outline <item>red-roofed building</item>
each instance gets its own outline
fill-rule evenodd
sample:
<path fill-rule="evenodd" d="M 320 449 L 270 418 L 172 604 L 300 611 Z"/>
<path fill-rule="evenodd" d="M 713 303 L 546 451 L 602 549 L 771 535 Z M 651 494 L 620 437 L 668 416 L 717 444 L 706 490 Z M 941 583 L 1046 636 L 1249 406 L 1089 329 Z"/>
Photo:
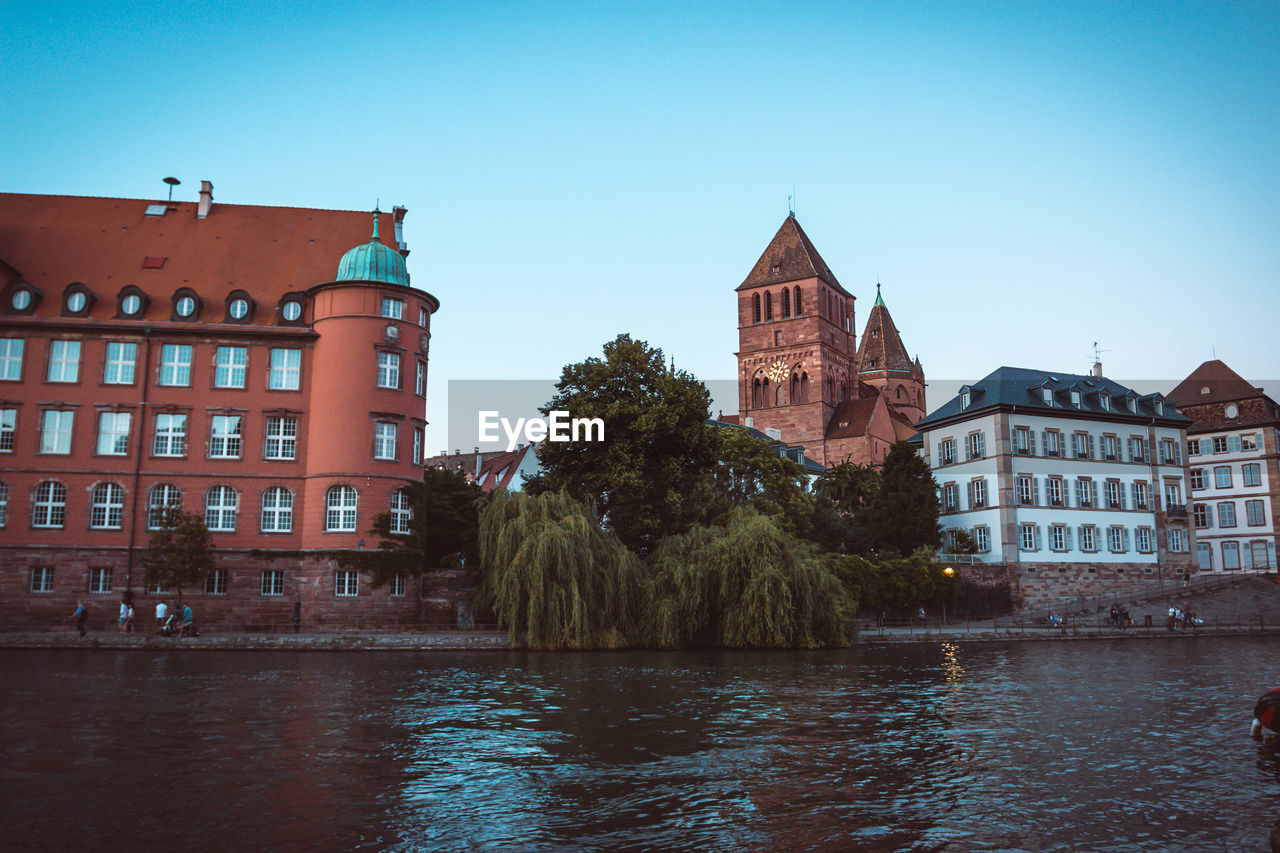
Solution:
<path fill-rule="evenodd" d="M 846 460 L 859 464 L 881 464 L 893 444 L 916 434 L 912 425 L 925 415 L 925 379 L 919 360 L 910 359 L 879 291 L 859 347 L 855 346 L 855 297 L 841 286 L 793 215 L 788 216 L 737 291 L 738 309 L 739 422 L 803 447 L 807 456 L 828 467 Z"/>
<path fill-rule="evenodd" d="M 211 184 L 205 181 L 198 202 L 0 194 L 0 588 L 6 603 L 3 625 L 51 624 L 82 597 L 97 603 L 95 618 L 114 614 L 121 595 L 131 595 L 142 622 L 153 604 L 174 594 L 145 591 L 137 552 L 147 545 L 155 510 L 174 501 L 204 516 L 217 548 L 218 571 L 201 590 L 183 590 L 201 623 L 289 625 L 299 610 L 304 627 L 403 621 L 418 615 L 417 597 L 401 582 L 372 591 L 359 575 L 339 569 L 323 552 L 362 546 L 376 513 L 391 511 L 397 523 L 408 524 L 408 502 L 399 489 L 422 478 L 429 324 L 440 303 L 430 294 L 409 285 L 402 231 L 404 207 L 385 213 L 214 204 Z"/>

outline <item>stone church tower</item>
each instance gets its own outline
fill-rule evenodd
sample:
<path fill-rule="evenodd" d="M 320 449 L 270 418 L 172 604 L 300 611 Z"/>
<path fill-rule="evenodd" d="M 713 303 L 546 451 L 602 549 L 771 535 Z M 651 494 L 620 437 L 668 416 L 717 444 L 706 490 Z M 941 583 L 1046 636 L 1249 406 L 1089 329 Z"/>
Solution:
<path fill-rule="evenodd" d="M 855 344 L 855 297 L 841 286 L 793 215 L 789 214 L 742 284 L 737 287 L 739 342 L 738 360 L 739 416 L 731 420 L 773 433 L 789 444 L 803 444 L 807 456 L 829 467 L 846 459 L 861 464 L 879 464 L 893 443 L 914 433 L 910 425 L 924 415 L 924 376 L 918 362 L 912 364 L 882 300 L 878 298 L 867 327 L 875 329 L 875 337 L 864 335 L 865 356 Z M 874 367 L 860 365 L 864 356 Z"/>

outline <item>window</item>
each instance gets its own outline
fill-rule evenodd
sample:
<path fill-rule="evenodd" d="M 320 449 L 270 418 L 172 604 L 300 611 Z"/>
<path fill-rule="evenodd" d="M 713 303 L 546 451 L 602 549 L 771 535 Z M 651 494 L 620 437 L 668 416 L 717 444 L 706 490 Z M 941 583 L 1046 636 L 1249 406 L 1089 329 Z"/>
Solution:
<path fill-rule="evenodd" d="M 1204 470 L 1200 468 L 1190 469 L 1190 487 L 1193 491 L 1205 489 L 1204 480 Z"/>
<path fill-rule="evenodd" d="M 396 456 L 396 424 L 375 422 L 374 458 L 384 460 L 394 460 Z"/>
<path fill-rule="evenodd" d="M 1181 461 L 1178 456 L 1178 444 L 1174 440 L 1168 439 L 1162 439 L 1160 442 L 1160 452 L 1161 464 L 1177 464 Z"/>
<path fill-rule="evenodd" d="M 1222 546 L 1223 556 L 1223 570 L 1238 570 L 1240 566 L 1239 544 L 1235 542 L 1224 542 Z"/>
<path fill-rule="evenodd" d="M 262 572 L 261 581 L 261 595 L 266 596 L 282 596 L 284 592 L 284 570 L 268 570 Z"/>
<path fill-rule="evenodd" d="M 752 295 L 752 321 L 757 324 L 761 322 L 761 303 L 760 296 L 758 293 Z"/>
<path fill-rule="evenodd" d="M 971 403 L 971 393 L 969 390 L 965 390 L 960 393 L 961 409 L 967 409 Z M 873 361 L 872 366 L 875 366 Z"/>
<path fill-rule="evenodd" d="M 0 528 L 6 527 L 7 521 L 7 508 L 9 496 L 9 485 L 5 482 L 0 480 Z"/>
<path fill-rule="evenodd" d="M 765 320 L 768 321 L 773 321 L 773 305 L 771 292 L 765 291 L 764 298 Z"/>
<path fill-rule="evenodd" d="M 1044 439 L 1044 451 L 1046 456 L 1053 457 L 1058 457 L 1061 453 L 1061 434 L 1055 430 L 1046 430 L 1043 435 Z"/>
<path fill-rule="evenodd" d="M 1082 525 L 1079 530 L 1080 549 L 1083 551 L 1097 551 L 1096 538 L 1096 527 L 1092 525 Z"/>
<path fill-rule="evenodd" d="M 948 483 L 943 486 L 943 512 L 954 512 L 959 509 L 958 502 L 958 486 L 954 483 Z"/>
<path fill-rule="evenodd" d="M 940 442 L 939 449 L 939 464 L 943 466 L 953 464 L 956 460 L 956 450 L 954 438 L 945 438 Z"/>
<path fill-rule="evenodd" d="M 1169 549 L 1171 552 L 1180 553 L 1184 552 L 1186 548 L 1186 542 L 1184 532 L 1180 529 L 1174 528 L 1169 530 L 1168 535 Z"/>
<path fill-rule="evenodd" d="M 31 583 L 30 590 L 34 593 L 51 593 L 53 590 L 53 567 L 32 567 L 31 572 Z"/>
<path fill-rule="evenodd" d="M 124 494 L 123 489 L 120 485 L 113 483 L 103 483 L 96 486 L 92 493 L 90 527 L 96 529 L 121 529 L 122 521 L 124 503 Z"/>
<path fill-rule="evenodd" d="M 1228 441 L 1226 436 L 1216 436 L 1212 438 L 1212 452 L 1218 454 L 1228 452 Z"/>
<path fill-rule="evenodd" d="M 426 381 L 426 363 L 419 361 L 416 364 L 415 394 L 421 397 L 425 397 Z"/>
<path fill-rule="evenodd" d="M 267 417 L 264 455 L 267 460 L 292 460 L 296 458 L 297 433 L 297 417 L 275 417 Z"/>
<path fill-rule="evenodd" d="M 404 576 L 397 574 L 391 579 L 390 586 L 390 595 L 394 597 L 403 597 L 406 593 L 406 584 Z"/>
<path fill-rule="evenodd" d="M 1199 439 L 1188 439 L 1186 443 L 1188 457 L 1200 454 Z"/>
<path fill-rule="evenodd" d="M 1142 553 L 1152 553 L 1152 529 L 1144 527 L 1138 527 L 1135 532 L 1136 549 Z"/>
<path fill-rule="evenodd" d="M 396 490 L 391 493 L 390 500 L 390 532 L 398 534 L 408 534 L 410 530 L 411 512 L 409 498 L 405 490 Z"/>
<path fill-rule="evenodd" d="M 227 591 L 227 586 L 228 572 L 224 569 L 216 569 L 205 577 L 205 594 L 210 595 L 225 595 Z"/>
<path fill-rule="evenodd" d="M 125 412 L 100 412 L 99 417 L 99 427 L 97 449 L 97 455 L 128 455 L 128 444 L 131 422 L 131 413 Z"/>
<path fill-rule="evenodd" d="M 1260 436 L 1260 434 L 1249 434 L 1240 436 L 1241 445 L 1240 449 L 1243 451 L 1252 451 L 1257 449 Z"/>
<path fill-rule="evenodd" d="M 184 455 L 186 451 L 186 440 L 187 414 L 157 414 L 154 439 L 152 452 L 154 456 L 170 456 L 179 457 Z"/>
<path fill-rule="evenodd" d="M 69 454 L 71 449 L 71 440 L 74 417 L 74 411 L 46 410 L 43 414 L 43 423 L 40 452 L 51 454 Z"/>
<path fill-rule="evenodd" d="M 377 381 L 378 387 L 399 389 L 400 363 L 400 354 L 385 352 L 378 352 L 378 370 Z"/>
<path fill-rule="evenodd" d="M 1059 552 L 1067 550 L 1067 528 L 1063 525 L 1053 525 L 1049 528 L 1050 540 L 1050 549 Z"/>
<path fill-rule="evenodd" d="M 241 450 L 241 416 L 223 416 L 219 415 L 211 417 L 211 432 L 209 454 L 210 458 L 239 458 Z"/>
<path fill-rule="evenodd" d="M 1247 553 L 1251 567 L 1256 569 L 1261 568 L 1272 568 L 1272 561 L 1269 556 L 1268 542 L 1255 540 L 1249 543 L 1249 550 Z"/>
<path fill-rule="evenodd" d="M 1070 390 L 1070 397 L 1071 405 L 1076 408 L 1080 408 L 1081 404 L 1081 393 L 1077 390 Z"/>
<path fill-rule="evenodd" d="M 1020 524 L 1020 550 L 1027 551 L 1034 551 L 1039 549 L 1039 532 L 1038 525 L 1027 523 Z"/>
<path fill-rule="evenodd" d="M 1109 480 L 1104 483 L 1104 490 L 1107 508 L 1112 509 L 1123 509 L 1122 492 L 1119 481 Z"/>
<path fill-rule="evenodd" d="M 1111 399 L 1109 394 L 1104 392 L 1099 395 L 1099 404 L 1104 411 L 1111 411 Z"/>
<path fill-rule="evenodd" d="M 221 388 L 244 388 L 247 363 L 247 348 L 243 347 L 222 346 L 217 348 L 215 360 L 214 387 Z"/>
<path fill-rule="evenodd" d="M 1049 477 L 1047 481 L 1047 492 L 1048 502 L 1050 506 L 1061 507 L 1065 505 L 1064 498 L 1063 479 L 1060 477 Z"/>
<path fill-rule="evenodd" d="M 133 384 L 134 379 L 137 345 L 133 343 L 109 342 L 106 348 L 106 358 L 104 364 L 103 384 Z"/>
<path fill-rule="evenodd" d="M 164 386 L 190 386 L 192 351 L 191 345 L 163 345 L 161 352 L 161 360 L 158 384 Z"/>
<path fill-rule="evenodd" d="M 1209 543 L 1201 542 L 1197 546 L 1197 557 L 1198 567 L 1200 571 L 1211 571 L 1213 567 L 1213 554 L 1212 547 Z"/>
<path fill-rule="evenodd" d="M 354 597 L 358 595 L 358 572 L 349 570 L 340 570 L 335 573 L 335 595 L 341 597 Z"/>
<path fill-rule="evenodd" d="M 21 373 L 24 344 L 23 339 L 9 338 L 0 338 L 0 380 L 11 381 L 20 381 Z"/>
<path fill-rule="evenodd" d="M 968 435 L 966 445 L 967 454 L 965 459 L 985 458 L 985 437 L 983 432 L 977 432 Z"/>
<path fill-rule="evenodd" d="M 1078 432 L 1072 434 L 1071 438 L 1072 444 L 1072 454 L 1074 458 L 1081 459 L 1093 458 L 1093 437 L 1087 433 Z"/>
<path fill-rule="evenodd" d="M 206 527 L 211 531 L 226 532 L 234 532 L 236 528 L 237 496 L 234 490 L 230 486 L 218 485 L 210 488 L 206 495 L 205 518 Z"/>
<path fill-rule="evenodd" d="M 1094 485 L 1091 479 L 1087 478 L 1078 478 L 1076 482 L 1076 503 L 1077 507 L 1086 508 L 1093 507 L 1095 494 Z"/>
<path fill-rule="evenodd" d="M 418 325 L 425 328 L 428 324 L 429 314 L 426 308 L 422 307 L 419 307 L 418 316 Z"/>
<path fill-rule="evenodd" d="M 1148 484 L 1144 481 L 1135 481 L 1133 484 L 1133 504 L 1135 509 L 1148 509 Z"/>
<path fill-rule="evenodd" d="M 274 390 L 298 390 L 300 386 L 300 373 L 301 351 L 297 349 L 290 349 L 272 348 L 271 355 L 268 388 Z"/>
<path fill-rule="evenodd" d="M 1016 427 L 1013 432 L 1013 452 L 1018 455 L 1030 455 L 1034 454 L 1032 433 L 1028 428 L 1022 427 Z"/>
<path fill-rule="evenodd" d="M 33 507 L 32 526 L 38 528 L 63 528 L 65 521 L 67 489 L 60 483 L 52 481 L 44 481 L 37 486 L 34 496 Z"/>
<path fill-rule="evenodd" d="M 289 300 L 284 302 L 281 309 L 283 318 L 290 323 L 296 321 L 301 317 L 302 311 L 302 304 L 296 300 Z"/>
<path fill-rule="evenodd" d="M 797 317 L 802 316 L 803 312 L 802 307 L 802 292 L 800 287 L 796 286 L 794 289 L 794 313 Z"/>
<path fill-rule="evenodd" d="M 1250 526 L 1263 526 L 1265 523 L 1265 518 L 1264 501 L 1260 500 L 1248 500 L 1245 502 L 1246 512 L 1246 523 Z"/>
<path fill-rule="evenodd" d="M 13 452 L 15 444 L 16 422 L 17 409 L 0 409 L 0 452 Z"/>
<path fill-rule="evenodd" d="M 1054 405 L 1054 392 L 1052 388 L 1047 386 L 1041 388 L 1041 397 L 1044 404 L 1051 407 Z"/>
<path fill-rule="evenodd" d="M 413 464 L 418 465 L 423 462 L 424 430 L 420 427 L 413 427 L 413 453 L 412 460 Z"/>
<path fill-rule="evenodd" d="M 1198 528 L 1205 528 L 1209 527 L 1211 523 L 1210 514 L 1210 507 L 1206 504 L 1195 504 L 1193 510 L 1194 525 Z"/>
<path fill-rule="evenodd" d="M 175 312 L 178 317 L 185 319 L 191 319 L 197 307 L 195 298 L 189 295 L 185 295 L 178 298 L 175 304 Z"/>
<path fill-rule="evenodd" d="M 973 529 L 973 537 L 980 553 L 986 553 L 990 552 L 990 542 L 989 529 L 985 526 L 978 526 Z"/>
<path fill-rule="evenodd" d="M 141 297 L 135 294 L 127 294 L 121 299 L 120 306 L 120 314 L 127 317 L 137 315 L 143 306 Z M 160 268 L 157 266 L 146 267 L 147 262 L 151 260 L 149 257 L 144 260 L 144 268 L 151 268 L 155 269 Z"/>
<path fill-rule="evenodd" d="M 291 491 L 283 487 L 273 487 L 267 489 L 262 495 L 261 532 L 286 533 L 291 531 L 292 523 L 293 503 L 294 499 Z"/>
<path fill-rule="evenodd" d="M 1116 526 L 1112 526 L 1108 528 L 1108 550 L 1113 553 L 1122 553 L 1127 551 L 1127 532 L 1124 527 Z"/>
<path fill-rule="evenodd" d="M 1117 436 L 1112 435 L 1104 435 L 1102 438 L 1102 455 L 1104 460 L 1113 461 L 1117 461 L 1119 452 Z"/>
<path fill-rule="evenodd" d="M 357 494 L 355 489 L 349 486 L 340 485 L 331 487 L 327 492 L 325 530 L 331 532 L 356 532 Z"/>
<path fill-rule="evenodd" d="M 981 508 L 987 506 L 987 480 L 983 478 L 971 482 L 971 508 Z"/>
<path fill-rule="evenodd" d="M 169 484 L 160 484 L 153 487 L 149 493 L 148 508 L 148 528 L 153 530 L 161 528 L 164 518 L 164 510 L 169 507 L 178 507 L 182 504 L 181 493 L 177 486 Z"/>
<path fill-rule="evenodd" d="M 228 306 L 228 313 L 231 319 L 238 320 L 242 320 L 246 319 L 249 313 L 250 307 L 249 301 L 242 297 L 237 297 L 230 302 Z"/>
<path fill-rule="evenodd" d="M 80 355 L 80 341 L 54 340 L 50 342 L 50 352 L 47 378 L 48 382 L 76 382 L 78 378 L 78 371 Z"/>
<path fill-rule="evenodd" d="M 1018 505 L 1030 505 L 1033 503 L 1032 496 L 1032 478 L 1028 476 L 1018 476 L 1016 479 L 1015 488 L 1016 498 Z"/>
<path fill-rule="evenodd" d="M 105 594 L 112 592 L 112 578 L 113 572 L 111 568 L 90 568 L 90 581 L 89 592 L 97 594 Z"/>
<path fill-rule="evenodd" d="M 1260 464 L 1256 463 L 1244 464 L 1242 470 L 1244 486 L 1257 486 L 1261 485 Z"/>
<path fill-rule="evenodd" d="M 384 296 L 381 300 L 381 316 L 393 319 L 402 319 L 405 304 L 403 300 Z"/>

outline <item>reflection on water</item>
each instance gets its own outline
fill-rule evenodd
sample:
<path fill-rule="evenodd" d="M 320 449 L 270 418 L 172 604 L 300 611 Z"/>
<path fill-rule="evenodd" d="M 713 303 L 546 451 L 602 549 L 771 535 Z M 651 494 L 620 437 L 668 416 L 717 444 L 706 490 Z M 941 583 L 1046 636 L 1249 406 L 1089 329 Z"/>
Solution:
<path fill-rule="evenodd" d="M 815 653 L 616 653 L 569 655 L 514 653 L 256 653 L 6 652 L 0 658 L 6 693 L 0 712 L 0 813 L 7 847 L 181 846 L 185 849 L 622 850 L 1060 850 L 1133 851 L 1266 849 L 1268 832 L 1280 813 L 1280 772 L 1275 754 L 1248 740 L 1249 713 L 1256 696 L 1279 680 L 1268 638 L 894 646 Z"/>

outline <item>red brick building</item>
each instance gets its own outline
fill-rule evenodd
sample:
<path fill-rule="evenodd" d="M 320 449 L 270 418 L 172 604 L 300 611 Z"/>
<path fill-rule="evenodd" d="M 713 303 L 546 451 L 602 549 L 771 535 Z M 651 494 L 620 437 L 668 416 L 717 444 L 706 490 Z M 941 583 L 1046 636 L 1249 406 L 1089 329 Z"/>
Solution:
<path fill-rule="evenodd" d="M 374 545 L 368 533 L 373 515 L 390 510 L 397 524 L 408 525 L 408 501 L 399 489 L 421 479 L 428 345 L 436 298 L 409 285 L 402 231 L 404 207 L 389 214 L 217 204 L 206 180 L 197 202 L 0 194 L 0 588 L 5 604 L 0 627 L 50 624 L 69 615 L 78 597 L 89 601 L 93 622 L 113 621 L 122 595 L 131 595 L 144 625 L 156 600 L 174 601 L 174 591 L 146 590 L 138 559 L 159 508 L 174 501 L 204 516 L 217 548 L 217 573 L 200 589 L 183 591 L 204 625 L 290 624 L 297 611 L 304 626 L 398 623 L 418 617 L 417 591 L 400 582 L 373 591 L 358 574 L 342 570 L 320 552 Z"/>
<path fill-rule="evenodd" d="M 738 353 L 739 413 L 737 421 L 804 447 L 806 455 L 829 467 L 847 459 L 858 464 L 880 464 L 894 442 L 914 435 L 913 424 L 925 415 L 925 377 L 919 361 L 910 359 L 879 291 L 859 347 L 855 335 L 855 297 L 842 287 L 794 217 L 789 215 L 737 290 L 739 341 Z"/>

